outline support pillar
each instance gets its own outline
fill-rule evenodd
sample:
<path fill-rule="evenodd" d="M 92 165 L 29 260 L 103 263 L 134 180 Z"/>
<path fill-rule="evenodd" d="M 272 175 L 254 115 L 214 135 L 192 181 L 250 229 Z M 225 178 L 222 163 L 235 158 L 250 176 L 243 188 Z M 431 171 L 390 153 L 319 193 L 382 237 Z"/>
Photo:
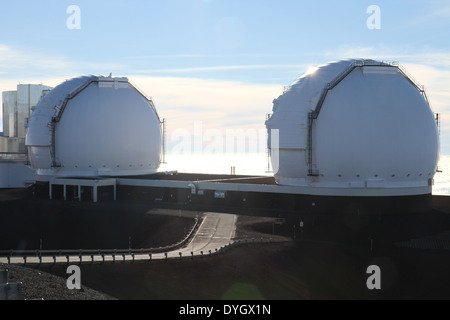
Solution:
<path fill-rule="evenodd" d="M 97 201 L 97 195 L 98 193 L 97 190 L 98 192 L 97 187 L 98 189 L 97 185 L 94 185 L 93 188 L 93 202 L 96 203 Z"/>

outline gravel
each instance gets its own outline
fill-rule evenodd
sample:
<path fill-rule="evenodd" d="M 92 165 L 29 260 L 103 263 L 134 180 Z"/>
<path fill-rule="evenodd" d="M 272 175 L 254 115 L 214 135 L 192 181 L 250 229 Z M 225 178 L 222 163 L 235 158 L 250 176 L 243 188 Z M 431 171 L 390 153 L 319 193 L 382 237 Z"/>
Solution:
<path fill-rule="evenodd" d="M 10 265 L 0 264 L 0 270 L 8 270 L 8 283 L 22 283 L 22 295 L 24 300 L 116 300 L 116 299 L 107 295 L 84 286 L 82 286 L 80 290 L 68 290 L 66 283 L 66 279 L 48 273 L 39 269 L 35 269 L 16 265 Z"/>

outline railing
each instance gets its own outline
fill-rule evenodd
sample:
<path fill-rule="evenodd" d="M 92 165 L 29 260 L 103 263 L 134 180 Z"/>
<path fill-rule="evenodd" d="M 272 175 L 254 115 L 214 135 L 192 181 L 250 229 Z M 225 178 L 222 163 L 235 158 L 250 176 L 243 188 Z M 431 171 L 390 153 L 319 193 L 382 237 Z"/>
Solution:
<path fill-rule="evenodd" d="M 131 256 L 131 263 L 137 260 L 142 261 L 152 261 L 153 255 L 159 253 L 164 255 L 158 258 L 166 260 L 171 259 L 194 258 L 194 252 L 190 250 L 190 254 L 184 255 L 181 250 L 177 256 L 175 250 L 171 250 L 172 254 L 169 256 L 169 252 L 168 247 L 163 247 L 160 252 L 148 251 L 151 249 L 107 250 L 47 250 L 37 250 L 19 251 L 22 253 L 36 252 L 34 255 L 20 255 L 18 257 L 23 259 L 23 265 L 31 264 L 34 265 L 43 263 L 43 258 L 47 257 L 47 263 L 49 263 L 48 258 L 52 258 L 53 264 L 57 264 L 57 257 L 66 257 L 66 264 L 73 263 L 94 263 L 96 257 L 101 257 L 101 263 L 106 262 L 105 256 L 112 256 L 112 260 L 108 259 L 113 263 L 117 261 L 122 263 L 127 261 L 130 262 L 130 259 L 126 260 L 126 256 Z M 219 248 L 204 250 L 198 250 L 196 255 L 202 257 L 211 256 L 214 254 L 223 253 L 232 248 L 250 245 L 256 245 L 285 242 L 290 242 L 293 240 L 275 240 L 271 238 L 259 237 L 261 238 L 249 238 L 233 240 Z M 18 263 L 16 257 L 16 262 L 11 262 L 12 256 L 7 256 L 7 264 Z M 85 256 L 90 256 L 90 260 L 82 260 Z M 122 260 L 116 260 L 116 256 L 123 256 Z M 72 260 L 75 255 L 79 260 Z M 145 254 L 149 258 L 142 259 Z M 58 263 L 64 262 L 59 259 Z M 34 261 L 29 262 L 34 257 Z M 39 262 L 35 262 L 37 257 Z"/>
<path fill-rule="evenodd" d="M 12 152 L 0 152 L 0 160 L 12 161 L 23 162 L 27 162 L 27 157 L 26 153 Z"/>
<path fill-rule="evenodd" d="M 54 116 L 53 121 L 55 122 L 59 122 L 67 104 L 69 100 L 73 99 L 75 97 L 80 93 L 92 83 L 95 82 L 99 82 L 99 79 L 96 77 L 94 77 L 88 81 L 84 82 L 84 83 L 77 87 L 68 94 L 66 96 L 63 102 L 60 106 L 55 106 L 56 115 Z"/>
<path fill-rule="evenodd" d="M 153 102 L 153 98 L 145 94 L 144 91 L 140 90 L 134 83 L 131 83 L 128 79 L 128 84 L 143 96 L 147 99 L 151 107 L 155 113 L 159 121 L 161 122 L 161 120 L 159 116 L 155 106 Z"/>
<path fill-rule="evenodd" d="M 153 248 L 146 248 L 134 249 L 130 248 L 126 249 L 75 249 L 43 250 L 39 249 L 35 250 L 0 250 L 0 257 L 7 257 L 9 261 L 13 257 L 23 257 L 26 262 L 26 257 L 39 257 L 40 259 L 44 256 L 50 257 L 65 256 L 67 257 L 72 256 L 76 256 L 81 257 L 85 255 L 96 255 L 100 256 L 111 255 L 115 256 L 118 255 L 127 255 L 146 254 L 163 253 L 184 247 L 191 239 L 194 235 L 199 226 L 199 219 L 195 218 L 194 224 L 192 228 L 185 238 L 177 243 L 163 247 Z"/>

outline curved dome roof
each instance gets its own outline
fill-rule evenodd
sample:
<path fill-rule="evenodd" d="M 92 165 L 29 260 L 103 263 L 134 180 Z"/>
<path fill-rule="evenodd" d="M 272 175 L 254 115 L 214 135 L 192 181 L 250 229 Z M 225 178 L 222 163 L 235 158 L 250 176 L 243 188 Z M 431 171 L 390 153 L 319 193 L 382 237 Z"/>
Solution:
<path fill-rule="evenodd" d="M 309 70 L 290 85 L 281 96 L 273 101 L 273 115 L 265 122 L 272 142 L 271 151 L 275 176 L 279 184 L 308 187 L 311 194 L 340 195 L 402 195 L 430 193 L 438 158 L 439 142 L 436 123 L 424 92 L 398 65 L 371 60 L 345 60 L 329 63 Z"/>
<path fill-rule="evenodd" d="M 129 175 L 153 173 L 159 168 L 161 147 L 161 132 L 159 118 L 153 103 L 128 82 L 128 78 L 107 77 L 90 75 L 71 79 L 62 83 L 49 92 L 34 108 L 28 126 L 26 142 L 32 167 L 41 179 L 45 180 L 50 176 L 61 176 L 90 177 L 114 175 Z"/>
<path fill-rule="evenodd" d="M 344 78 L 355 68 L 363 66 L 370 67 L 368 66 L 377 67 L 381 71 L 380 67 L 393 67 L 393 65 L 384 62 L 380 62 L 373 60 L 365 59 L 348 59 L 328 63 L 318 66 L 311 67 L 301 76 L 295 80 L 292 84 L 285 88 L 284 94 L 273 101 L 274 105 L 273 109 L 275 117 L 279 116 L 275 112 L 278 108 L 285 109 L 296 108 L 294 109 L 304 108 L 308 108 L 312 111 L 316 108 L 324 91 L 329 87 L 336 85 Z M 295 107 L 288 103 L 288 99 L 295 103 Z M 290 99 L 290 95 L 295 95 L 296 99 Z M 269 121 L 275 121 L 273 119 Z"/>

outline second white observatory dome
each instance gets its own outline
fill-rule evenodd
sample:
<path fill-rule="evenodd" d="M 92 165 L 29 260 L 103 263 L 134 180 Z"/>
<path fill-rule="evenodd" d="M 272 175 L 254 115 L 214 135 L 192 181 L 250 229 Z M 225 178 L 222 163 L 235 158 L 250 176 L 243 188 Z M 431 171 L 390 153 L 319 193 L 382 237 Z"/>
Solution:
<path fill-rule="evenodd" d="M 277 184 L 304 188 L 306 194 L 338 196 L 396 196 L 430 194 L 439 155 L 439 137 L 435 118 L 422 87 L 418 85 L 397 64 L 387 63 L 371 60 L 342 60 L 311 69 L 285 89 L 284 93 L 273 102 L 273 113 L 266 123 L 271 143 L 271 156 Z"/>
<path fill-rule="evenodd" d="M 153 103 L 124 78 L 96 76 L 84 76 L 68 80 L 54 88 L 35 106 L 28 124 L 26 139 L 26 145 L 32 168 L 36 171 L 38 180 L 47 180 L 51 177 L 85 177 L 139 175 L 155 173 L 160 165 L 161 149 L 161 131 L 160 120 Z"/>

